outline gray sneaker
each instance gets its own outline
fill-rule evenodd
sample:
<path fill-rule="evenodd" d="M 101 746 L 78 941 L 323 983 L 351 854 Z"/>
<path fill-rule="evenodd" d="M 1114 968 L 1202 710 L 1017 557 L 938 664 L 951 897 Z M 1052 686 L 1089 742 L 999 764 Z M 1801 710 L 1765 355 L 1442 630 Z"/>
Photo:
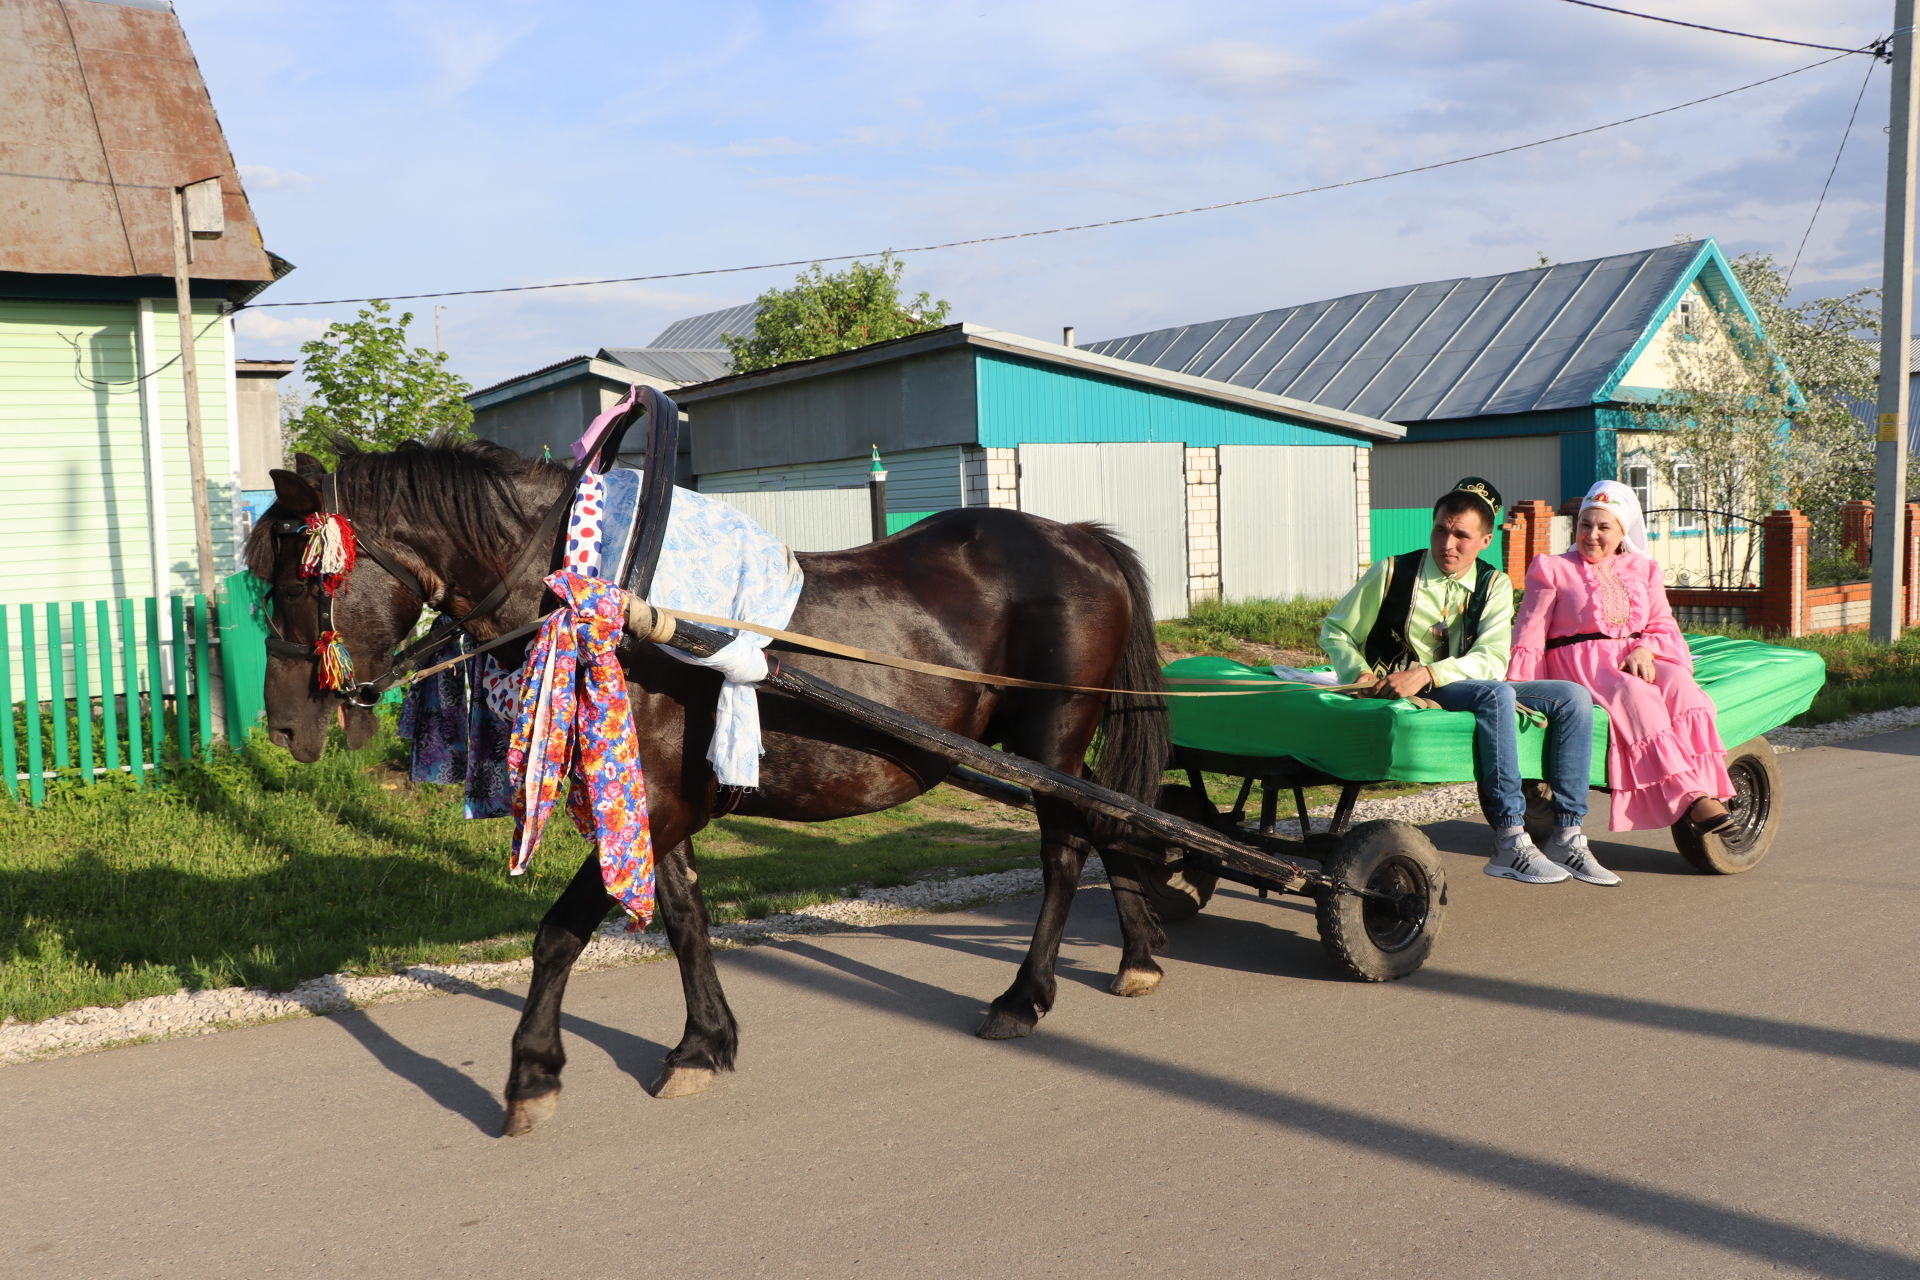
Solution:
<path fill-rule="evenodd" d="M 1577 827 L 1560 827 L 1549 841 L 1544 852 L 1548 859 L 1582 882 L 1602 886 L 1615 886 L 1621 884 L 1621 878 L 1598 863 L 1591 853 L 1583 832 Z"/>
<path fill-rule="evenodd" d="M 1496 836 L 1496 852 L 1483 869 L 1486 875 L 1533 884 L 1548 884 L 1569 879 L 1569 871 L 1549 860 L 1537 849 L 1525 832 L 1521 831 L 1513 836 Z"/>

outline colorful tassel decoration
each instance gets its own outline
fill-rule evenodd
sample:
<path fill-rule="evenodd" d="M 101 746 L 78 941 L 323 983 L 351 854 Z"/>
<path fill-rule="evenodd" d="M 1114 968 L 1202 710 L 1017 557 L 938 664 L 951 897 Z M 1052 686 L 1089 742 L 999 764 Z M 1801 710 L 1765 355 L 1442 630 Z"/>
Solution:
<path fill-rule="evenodd" d="M 322 632 L 317 646 L 318 666 L 317 681 L 322 690 L 344 690 L 352 687 L 354 678 L 351 655 L 338 631 L 330 630 Z"/>
<path fill-rule="evenodd" d="M 337 512 L 310 514 L 304 524 L 308 537 L 300 559 L 300 571 L 303 576 L 319 579 L 323 589 L 330 596 L 337 594 L 357 560 L 357 542 L 350 520 Z"/>

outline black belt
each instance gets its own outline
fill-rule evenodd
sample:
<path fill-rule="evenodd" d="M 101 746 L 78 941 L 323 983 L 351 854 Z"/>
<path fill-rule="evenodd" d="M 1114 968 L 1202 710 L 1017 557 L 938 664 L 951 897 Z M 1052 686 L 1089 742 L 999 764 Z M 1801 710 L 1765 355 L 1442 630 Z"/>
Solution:
<path fill-rule="evenodd" d="M 1637 631 L 1625 637 L 1613 637 L 1601 632 L 1588 632 L 1550 638 L 1546 641 L 1545 648 L 1549 650 L 1565 646 L 1597 640 L 1610 639 L 1640 639 L 1645 632 Z"/>

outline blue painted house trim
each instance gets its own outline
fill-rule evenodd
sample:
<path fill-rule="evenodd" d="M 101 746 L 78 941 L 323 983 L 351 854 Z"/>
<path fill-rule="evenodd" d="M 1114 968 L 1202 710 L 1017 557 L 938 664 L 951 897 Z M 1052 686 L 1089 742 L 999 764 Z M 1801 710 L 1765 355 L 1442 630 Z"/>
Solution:
<path fill-rule="evenodd" d="M 978 444 L 1006 448 L 1042 443 L 1172 442 L 1194 447 L 1241 444 L 1370 447 L 1374 439 L 1303 423 L 1281 414 L 1266 414 L 1140 384 L 1109 375 L 982 350 L 976 353 L 974 364 L 978 401 Z"/>
<path fill-rule="evenodd" d="M 1662 394 L 1658 389 L 1622 386 L 1625 376 L 1662 332 L 1665 322 L 1697 280 L 1717 309 L 1725 312 L 1730 306 L 1738 309 L 1757 334 L 1766 332 L 1753 306 L 1716 241 L 1709 237 L 1686 269 L 1675 280 L 1649 320 L 1647 327 L 1605 381 L 1593 392 L 1592 403 L 1600 404 L 1612 401 L 1656 399 Z M 1805 407 L 1805 399 L 1790 373 L 1780 366 L 1789 383 L 1789 401 L 1796 409 Z"/>

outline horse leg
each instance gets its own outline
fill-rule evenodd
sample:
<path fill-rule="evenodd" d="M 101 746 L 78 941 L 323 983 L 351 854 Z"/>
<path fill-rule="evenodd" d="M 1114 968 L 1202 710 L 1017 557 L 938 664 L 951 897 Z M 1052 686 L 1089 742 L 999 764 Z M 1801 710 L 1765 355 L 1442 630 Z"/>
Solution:
<path fill-rule="evenodd" d="M 1122 955 L 1119 969 L 1108 989 L 1114 994 L 1131 997 L 1150 995 L 1165 976 L 1152 954 L 1165 950 L 1166 934 L 1147 900 L 1141 881 L 1140 863 L 1136 857 L 1103 846 L 1099 853 L 1106 868 L 1121 927 Z"/>
<path fill-rule="evenodd" d="M 733 1069 L 737 1048 L 737 1024 L 724 995 L 713 961 L 704 895 L 700 889 L 690 840 L 681 840 L 658 860 L 656 883 L 665 929 L 679 965 L 687 1016 L 682 1039 L 665 1057 L 662 1071 L 650 1090 L 656 1098 L 671 1099 L 700 1092 L 710 1087 L 718 1071 Z"/>
<path fill-rule="evenodd" d="M 557 1107 L 565 1058 L 560 1036 L 560 1012 L 570 969 L 613 904 L 604 887 L 597 854 L 590 852 L 569 884 L 543 918 L 534 939 L 532 983 L 512 1041 L 512 1059 L 506 1091 L 507 1108 L 502 1134 L 509 1137 L 522 1135 L 550 1118 Z"/>
<path fill-rule="evenodd" d="M 1056 991 L 1055 965 L 1065 925 L 1085 862 L 1093 849 L 1073 808 L 1055 800 L 1035 797 L 1041 831 L 1044 894 L 1035 930 L 1026 956 L 1011 986 L 992 1002 L 988 1016 L 975 1034 L 987 1039 L 1007 1039 L 1028 1036 L 1053 1003 Z"/>

